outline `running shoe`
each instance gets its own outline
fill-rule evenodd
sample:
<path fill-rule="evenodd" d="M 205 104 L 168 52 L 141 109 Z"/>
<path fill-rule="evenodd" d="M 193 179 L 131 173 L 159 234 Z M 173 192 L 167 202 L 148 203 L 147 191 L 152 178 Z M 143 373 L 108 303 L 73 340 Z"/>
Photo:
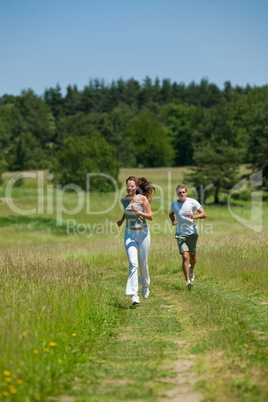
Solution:
<path fill-rule="evenodd" d="M 185 285 L 188 290 L 192 290 L 191 289 L 193 286 L 190 280 L 187 280 L 186 283 L 186 285 Z"/>
<path fill-rule="evenodd" d="M 142 296 L 144 299 L 148 298 L 150 291 L 149 293 L 149 288 L 147 287 L 143 287 L 142 290 Z"/>
<path fill-rule="evenodd" d="M 140 299 L 139 299 L 138 295 L 133 295 L 132 298 L 132 305 L 135 305 L 140 303 Z"/>
<path fill-rule="evenodd" d="M 191 265 L 189 265 L 189 273 L 190 281 L 193 282 L 195 278 L 195 273 L 194 269 L 191 269 Z"/>

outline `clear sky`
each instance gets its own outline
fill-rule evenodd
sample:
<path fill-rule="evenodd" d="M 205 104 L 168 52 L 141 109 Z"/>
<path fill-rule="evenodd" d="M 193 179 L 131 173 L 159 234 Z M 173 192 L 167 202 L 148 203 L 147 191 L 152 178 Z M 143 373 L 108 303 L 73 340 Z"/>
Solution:
<path fill-rule="evenodd" d="M 106 84 L 110 84 L 112 80 L 133 78 L 142 82 L 147 75 L 153 80 L 157 77 L 161 80 L 167 78 L 177 82 L 183 82 L 188 85 L 192 81 L 199 83 L 203 77 L 222 88 L 225 81 L 231 81 L 232 85 L 253 85 L 260 86 L 268 84 L 268 0 L 45 0 L 0 0 L 0 95 L 7 94 L 19 95 L 23 89 L 31 88 L 37 95 L 42 95 L 46 88 L 60 86 L 64 95 L 67 86 L 76 84 L 81 91 L 89 82 L 90 78 L 104 79 Z"/>

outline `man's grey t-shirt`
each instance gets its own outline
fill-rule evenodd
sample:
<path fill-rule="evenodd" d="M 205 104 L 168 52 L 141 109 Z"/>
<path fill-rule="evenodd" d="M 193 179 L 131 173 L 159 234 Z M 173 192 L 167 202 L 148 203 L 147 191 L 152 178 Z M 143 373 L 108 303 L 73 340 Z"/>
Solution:
<path fill-rule="evenodd" d="M 185 236 L 189 236 L 197 231 L 197 227 L 194 222 L 194 219 L 189 218 L 187 215 L 188 215 L 189 211 L 193 214 L 201 208 L 200 204 L 197 200 L 190 198 L 187 197 L 185 202 L 181 203 L 177 200 L 172 203 L 170 209 L 170 211 L 175 213 L 177 221 L 176 234 L 180 234 Z"/>

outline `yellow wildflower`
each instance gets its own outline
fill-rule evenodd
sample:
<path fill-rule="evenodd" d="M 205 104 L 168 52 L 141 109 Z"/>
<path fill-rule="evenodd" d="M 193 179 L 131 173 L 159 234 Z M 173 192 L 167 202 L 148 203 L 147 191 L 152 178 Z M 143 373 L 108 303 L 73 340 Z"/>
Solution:
<path fill-rule="evenodd" d="M 58 363 L 61 363 L 62 361 L 62 359 L 58 359 Z"/>
<path fill-rule="evenodd" d="M 35 349 L 33 352 L 34 354 L 38 354 L 38 350 Z"/>
<path fill-rule="evenodd" d="M 4 375 L 7 376 L 11 376 L 11 372 L 7 370 L 4 370 Z"/>
<path fill-rule="evenodd" d="M 19 379 L 17 379 L 17 383 L 19 384 L 23 384 L 23 380 Z"/>
<path fill-rule="evenodd" d="M 25 338 L 27 336 L 26 332 L 24 332 L 21 334 L 23 335 L 21 336 Z"/>
<path fill-rule="evenodd" d="M 10 389 L 10 393 L 13 394 L 15 394 L 17 392 L 14 386 L 11 385 L 9 389 Z"/>
<path fill-rule="evenodd" d="M 12 378 L 8 377 L 7 378 L 6 376 L 5 381 L 8 383 L 12 382 Z"/>
<path fill-rule="evenodd" d="M 27 309 L 30 311 L 32 311 L 32 309 Z"/>
<path fill-rule="evenodd" d="M 48 353 L 49 352 L 49 348 L 45 348 L 44 351 Z"/>
<path fill-rule="evenodd" d="M 54 347 L 56 346 L 56 343 L 55 342 L 51 342 L 50 341 L 49 346 Z"/>
<path fill-rule="evenodd" d="M 74 337 L 77 335 L 74 333 L 71 335 Z"/>
<path fill-rule="evenodd" d="M 7 391 L 3 391 L 2 393 L 4 397 L 5 395 L 5 397 L 9 395 Z"/>

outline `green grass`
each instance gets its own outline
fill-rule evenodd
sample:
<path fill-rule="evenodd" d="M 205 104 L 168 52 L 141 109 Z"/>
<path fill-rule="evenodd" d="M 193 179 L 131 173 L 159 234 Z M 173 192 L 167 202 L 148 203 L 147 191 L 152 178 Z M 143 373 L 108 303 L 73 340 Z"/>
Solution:
<path fill-rule="evenodd" d="M 57 222 L 55 218 L 37 217 L 13 215 L 10 216 L 0 217 L 0 228 L 13 228 L 17 230 L 25 232 L 26 231 L 34 232 L 36 231 L 49 232 L 57 234 L 67 235 L 67 231 L 66 222 L 64 222 L 59 226 L 57 226 Z"/>
<path fill-rule="evenodd" d="M 267 356 L 268 306 L 267 277 L 267 203 L 263 203 L 263 230 L 259 233 L 252 231 L 235 220 L 226 206 L 205 206 L 208 219 L 199 222 L 198 260 L 194 287 L 191 292 L 186 291 L 174 231 L 167 219 L 169 207 L 168 177 L 174 189 L 178 181 L 182 181 L 183 169 L 172 169 L 170 177 L 167 169 L 122 170 L 120 174 L 121 181 L 130 174 L 143 175 L 163 187 L 164 199 L 154 201 L 151 206 L 155 212 L 154 221 L 150 223 L 152 242 L 149 258 L 151 280 L 150 297 L 133 309 L 131 299 L 123 295 L 129 268 L 123 244 L 123 230 L 112 234 L 110 225 L 120 218 L 122 212 L 118 202 L 109 214 L 89 215 L 84 207 L 75 217 L 63 213 L 63 226 L 56 226 L 56 199 L 53 200 L 53 213 L 48 215 L 46 198 L 43 213 L 29 216 L 19 216 L 13 213 L 5 201 L 0 202 L 0 296 L 2 301 L 0 319 L 1 330 L 0 347 L 1 398 L 8 401 L 107 401 L 130 400 L 148 401 L 165 400 L 173 388 L 179 396 L 188 386 L 188 393 L 200 393 L 204 401 L 266 401 L 268 397 L 267 377 L 268 371 Z M 21 208 L 37 208 L 37 193 L 32 182 L 16 189 L 15 203 Z M 90 205 L 96 210 L 107 207 L 113 199 L 113 194 L 93 194 Z M 232 207 L 239 216 L 250 219 L 250 202 L 237 200 Z M 68 219 L 90 226 L 91 232 L 67 234 Z M 66 208 L 74 208 L 77 202 L 76 196 L 70 193 L 65 195 Z M 196 379 L 190 384 L 184 371 Z M 193 364 L 189 369 L 186 363 L 190 358 Z M 181 360 L 181 371 L 178 378 L 178 365 Z M 108 229 L 101 233 L 100 224 Z"/>
<path fill-rule="evenodd" d="M 100 284 L 101 274 L 87 264 L 76 261 L 55 250 L 27 250 L 7 251 L 1 255 L 1 298 L 4 302 L 1 309 L 1 327 L 5 331 L 0 341 L 1 345 L 1 369 L 10 371 L 12 375 L 3 380 L 3 391 L 8 391 L 10 378 L 14 384 L 18 378 L 24 382 L 16 387 L 17 392 L 13 397 L 17 396 L 18 400 L 22 400 L 24 394 L 32 398 L 39 396 L 45 398 L 62 390 L 62 378 L 68 385 L 68 379 L 73 366 L 78 366 L 83 363 L 85 351 L 90 351 L 96 342 L 111 335 L 111 331 L 117 324 L 117 316 L 114 308 L 109 305 L 107 293 L 102 288 Z"/>

